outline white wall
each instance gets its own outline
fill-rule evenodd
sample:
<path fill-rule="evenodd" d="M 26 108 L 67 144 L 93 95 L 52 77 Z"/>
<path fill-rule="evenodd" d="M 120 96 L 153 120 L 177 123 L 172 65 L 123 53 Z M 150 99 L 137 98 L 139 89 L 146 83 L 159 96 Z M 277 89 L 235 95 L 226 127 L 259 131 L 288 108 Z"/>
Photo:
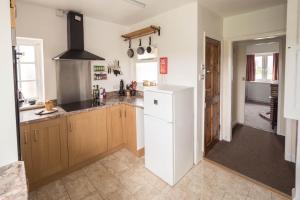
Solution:
<path fill-rule="evenodd" d="M 9 0 L 0 1 L 0 11 L 1 15 L 0 26 L 0 31 L 1 35 L 0 40 L 1 47 L 0 50 L 0 90 L 2 94 L 0 100 L 0 104 L 2 107 L 0 117 L 1 124 L 0 141 L 0 167 L 18 160 L 17 144 L 16 127 L 15 111 L 14 102 L 15 102 L 14 95 L 13 72 L 12 52 L 11 43 L 10 15 L 10 7 Z"/>
<path fill-rule="evenodd" d="M 197 21 L 198 23 L 197 14 L 197 2 L 195 2 L 167 12 L 134 25 L 130 27 L 130 30 L 134 30 L 151 25 L 162 26 L 161 35 L 152 37 L 153 45 L 158 47 L 159 51 L 159 57 L 168 57 L 169 66 L 168 70 L 168 74 L 161 78 L 160 76 L 159 83 L 191 86 L 195 88 L 195 103 L 197 100 L 197 52 L 197 43 L 198 39 L 197 32 Z M 131 59 L 130 62 L 132 70 L 132 76 L 135 77 L 135 59 Z M 138 41 L 134 40 L 132 45 L 135 49 L 138 45 Z M 143 39 L 143 43 L 146 47 L 148 37 Z M 197 120 L 195 111 L 195 124 L 197 124 Z M 195 135 L 197 134 L 195 126 Z M 196 103 L 195 104 L 195 109 L 196 111 Z"/>
<path fill-rule="evenodd" d="M 280 33 L 285 32 L 286 28 L 286 5 L 281 5 L 277 6 L 264 9 L 255 11 L 239 15 L 224 18 L 224 24 L 223 28 L 224 38 L 228 38 L 247 37 L 252 36 L 259 34 Z M 245 38 L 248 39 L 250 38 Z"/>
<path fill-rule="evenodd" d="M 26 37 L 43 39 L 44 45 L 44 54 L 45 98 L 46 100 L 51 99 L 56 99 L 56 65 L 52 58 L 67 50 L 67 23 L 66 16 L 62 17 L 57 17 L 55 9 L 48 8 L 22 2 L 18 2 L 17 33 L 17 37 Z M 98 82 L 109 91 L 118 86 L 120 78 L 128 79 L 128 67 L 126 53 L 126 46 L 120 36 L 127 31 L 127 28 L 123 26 L 94 19 L 89 17 L 84 17 L 85 49 L 99 56 L 106 58 L 106 62 L 100 62 L 100 64 L 106 64 L 115 59 L 119 59 L 124 73 L 124 76 L 119 77 L 109 76 L 109 80 Z M 99 64 L 94 62 L 91 64 Z"/>

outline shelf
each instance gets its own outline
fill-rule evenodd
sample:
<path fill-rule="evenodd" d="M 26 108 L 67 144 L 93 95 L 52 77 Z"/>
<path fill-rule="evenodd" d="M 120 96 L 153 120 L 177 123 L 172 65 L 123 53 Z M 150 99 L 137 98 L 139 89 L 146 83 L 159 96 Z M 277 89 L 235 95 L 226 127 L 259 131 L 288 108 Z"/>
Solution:
<path fill-rule="evenodd" d="M 125 39 L 125 41 L 134 39 L 149 35 L 158 33 L 159 36 L 160 34 L 160 29 L 162 28 L 155 26 L 150 26 L 145 28 L 126 34 L 121 36 Z"/>

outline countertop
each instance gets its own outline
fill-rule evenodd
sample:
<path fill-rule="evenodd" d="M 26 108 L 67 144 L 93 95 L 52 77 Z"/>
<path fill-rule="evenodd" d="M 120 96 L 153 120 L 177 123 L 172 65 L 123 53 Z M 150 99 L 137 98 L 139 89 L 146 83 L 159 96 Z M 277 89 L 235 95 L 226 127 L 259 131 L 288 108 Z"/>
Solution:
<path fill-rule="evenodd" d="M 19 161 L 0 168 L 0 199 L 7 200 L 27 200 L 28 198 L 28 192 L 26 179 L 24 163 L 25 162 Z"/>
<path fill-rule="evenodd" d="M 121 104 L 125 104 L 141 108 L 145 107 L 144 106 L 144 102 L 143 98 L 135 97 L 111 97 L 113 98 L 109 98 L 102 100 L 104 101 L 101 102 L 105 104 L 95 107 L 68 112 L 67 112 L 63 109 L 61 107 L 57 106 L 58 112 L 46 115 L 36 115 L 35 113 L 42 109 L 38 109 L 30 110 L 20 112 L 20 123 L 23 124 L 27 124 L 35 122 L 38 122 L 46 120 L 53 119 L 60 117 L 86 112 L 112 106 L 115 105 Z"/>

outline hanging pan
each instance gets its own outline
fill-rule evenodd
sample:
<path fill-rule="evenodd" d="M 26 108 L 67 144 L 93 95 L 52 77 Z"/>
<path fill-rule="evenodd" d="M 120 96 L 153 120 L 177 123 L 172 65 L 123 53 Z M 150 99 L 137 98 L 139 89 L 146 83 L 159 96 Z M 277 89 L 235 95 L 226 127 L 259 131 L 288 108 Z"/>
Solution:
<path fill-rule="evenodd" d="M 149 37 L 149 45 L 146 49 L 146 52 L 150 54 L 152 51 L 152 49 L 151 42 L 152 44 L 151 37 Z"/>
<path fill-rule="evenodd" d="M 129 48 L 127 52 L 128 57 L 131 58 L 134 56 L 134 52 L 132 48 L 131 47 L 131 40 L 129 40 Z"/>
<path fill-rule="evenodd" d="M 142 41 L 140 38 L 139 42 L 140 40 L 139 44 L 139 48 L 138 46 L 137 52 L 139 55 L 143 55 L 145 51 L 144 47 L 142 47 Z"/>

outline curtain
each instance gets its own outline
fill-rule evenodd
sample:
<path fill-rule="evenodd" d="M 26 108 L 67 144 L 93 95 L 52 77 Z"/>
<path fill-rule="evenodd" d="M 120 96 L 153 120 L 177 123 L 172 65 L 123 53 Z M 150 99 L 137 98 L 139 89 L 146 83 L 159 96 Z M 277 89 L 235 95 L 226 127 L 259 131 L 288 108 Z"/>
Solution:
<path fill-rule="evenodd" d="M 273 56 L 273 68 L 272 79 L 273 81 L 278 80 L 279 80 L 279 53 L 274 53 Z"/>
<path fill-rule="evenodd" d="M 247 60 L 246 75 L 246 81 L 255 81 L 255 55 L 247 55 Z"/>

